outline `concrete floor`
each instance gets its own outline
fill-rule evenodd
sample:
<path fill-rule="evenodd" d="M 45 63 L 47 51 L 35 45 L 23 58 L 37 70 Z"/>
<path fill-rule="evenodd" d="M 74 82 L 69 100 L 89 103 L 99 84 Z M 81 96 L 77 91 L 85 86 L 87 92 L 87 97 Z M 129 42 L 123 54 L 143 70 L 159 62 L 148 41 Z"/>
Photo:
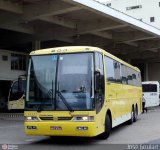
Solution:
<path fill-rule="evenodd" d="M 31 146 L 32 149 L 34 145 L 35 146 L 41 148 L 44 146 L 44 148 L 60 148 L 65 149 L 66 145 L 70 146 L 70 148 L 74 148 L 85 149 L 82 147 L 88 148 L 94 146 L 93 149 L 96 149 L 97 145 L 101 147 L 101 148 L 105 145 L 104 149 L 105 148 L 106 150 L 106 146 L 111 146 L 111 148 L 116 147 L 118 146 L 118 149 L 123 149 L 130 144 L 160 144 L 160 107 L 156 107 L 156 108 L 150 110 L 146 113 L 140 115 L 137 122 L 132 124 L 133 125 L 128 125 L 125 123 L 113 129 L 112 130 L 110 136 L 107 140 L 101 140 L 97 138 L 85 138 L 65 137 L 61 137 L 53 139 L 48 138 L 50 137 L 41 136 L 43 137 L 35 136 L 27 136 L 24 134 L 23 125 L 23 121 L 17 120 L 12 118 L 12 120 L 5 118 L 7 119 L 1 119 L 0 122 L 0 144 L 24 144 L 23 149 L 28 146 Z M 23 145 L 19 145 L 20 148 Z M 117 144 L 121 144 L 119 146 Z M 160 145 L 158 148 L 160 149 Z M 121 145 L 124 144 L 126 145 Z"/>

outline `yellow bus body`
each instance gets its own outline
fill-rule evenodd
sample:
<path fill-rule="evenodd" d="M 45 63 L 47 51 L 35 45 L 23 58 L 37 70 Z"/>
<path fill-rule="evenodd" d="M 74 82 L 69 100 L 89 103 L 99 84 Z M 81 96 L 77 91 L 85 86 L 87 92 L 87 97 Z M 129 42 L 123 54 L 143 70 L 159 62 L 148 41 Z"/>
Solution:
<path fill-rule="evenodd" d="M 24 115 L 26 117 L 30 116 L 34 116 L 38 117 L 39 121 L 25 121 L 24 125 L 25 127 L 25 133 L 28 135 L 36 135 L 57 136 L 82 136 L 91 137 L 96 136 L 104 132 L 105 128 L 105 116 L 108 109 L 111 112 L 112 128 L 130 119 L 131 115 L 132 108 L 137 106 L 139 115 L 142 111 L 141 100 L 142 94 L 142 90 L 141 86 L 135 86 L 120 84 L 109 82 L 105 80 L 105 89 L 104 104 L 102 108 L 98 114 L 96 114 L 96 111 L 76 111 L 72 112 L 66 111 L 43 111 L 39 112 L 35 111 L 25 111 Z M 134 67 L 105 51 L 99 48 L 95 47 L 73 46 L 75 47 L 63 47 L 47 49 L 35 51 L 31 52 L 30 55 L 44 55 L 48 54 L 48 55 L 60 53 L 59 54 L 69 53 L 86 52 L 98 52 L 102 54 L 111 58 L 139 72 L 141 71 L 138 68 Z M 94 116 L 94 121 L 86 122 L 76 122 L 72 120 L 58 120 L 58 117 L 72 117 L 75 116 Z M 42 117 L 52 117 L 56 118 L 53 120 L 47 121 L 39 119 Z M 87 130 L 77 130 L 77 127 L 87 127 Z M 60 130 L 52 130 L 52 127 L 61 127 Z M 104 66 L 104 75 L 106 80 L 105 68 Z"/>

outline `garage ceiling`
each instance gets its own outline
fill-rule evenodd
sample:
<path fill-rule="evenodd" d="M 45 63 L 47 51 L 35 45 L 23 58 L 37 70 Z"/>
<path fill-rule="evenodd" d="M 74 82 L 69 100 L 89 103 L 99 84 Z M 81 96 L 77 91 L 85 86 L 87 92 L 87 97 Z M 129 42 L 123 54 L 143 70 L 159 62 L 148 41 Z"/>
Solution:
<path fill-rule="evenodd" d="M 158 61 L 160 58 L 160 30 L 149 25 L 143 22 L 131 17 L 111 8 L 92 0 L 0 0 L 0 48 L 8 49 L 16 46 L 17 45 L 25 45 L 37 40 L 48 42 L 49 41 L 53 41 L 55 47 L 58 40 L 59 41 L 57 45 L 85 45 L 96 46 L 104 48 L 108 51 L 123 58 L 132 59 L 140 59 L 152 61 Z"/>

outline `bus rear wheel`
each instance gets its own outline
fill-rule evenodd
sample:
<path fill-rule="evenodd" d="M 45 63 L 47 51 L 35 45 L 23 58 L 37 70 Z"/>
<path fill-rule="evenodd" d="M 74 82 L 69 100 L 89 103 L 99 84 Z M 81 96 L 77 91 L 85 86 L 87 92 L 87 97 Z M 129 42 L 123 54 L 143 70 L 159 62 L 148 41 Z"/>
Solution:
<path fill-rule="evenodd" d="M 135 117 L 134 113 L 135 113 L 133 106 L 131 112 L 131 117 L 129 121 L 127 122 L 130 124 L 132 124 L 134 121 L 134 115 Z"/>
<path fill-rule="evenodd" d="M 112 127 L 111 122 L 111 120 L 108 114 L 107 113 L 105 120 L 105 129 L 104 134 L 103 132 L 100 136 L 101 139 L 107 139 L 108 138 Z"/>
<path fill-rule="evenodd" d="M 132 121 L 136 122 L 137 121 L 138 113 L 138 109 L 136 105 L 134 113 L 134 120 Z"/>

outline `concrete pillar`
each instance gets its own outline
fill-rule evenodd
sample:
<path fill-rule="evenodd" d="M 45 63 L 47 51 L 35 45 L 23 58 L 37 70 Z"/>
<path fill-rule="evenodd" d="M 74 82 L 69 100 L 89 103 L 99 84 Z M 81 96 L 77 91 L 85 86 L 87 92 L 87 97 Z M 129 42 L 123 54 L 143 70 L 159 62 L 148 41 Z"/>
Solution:
<path fill-rule="evenodd" d="M 35 40 L 37 41 L 33 41 L 32 44 L 32 50 L 37 50 L 41 49 L 41 41 L 39 40 Z"/>
<path fill-rule="evenodd" d="M 148 62 L 145 62 L 144 67 L 144 79 L 145 81 L 149 81 L 149 75 Z"/>

